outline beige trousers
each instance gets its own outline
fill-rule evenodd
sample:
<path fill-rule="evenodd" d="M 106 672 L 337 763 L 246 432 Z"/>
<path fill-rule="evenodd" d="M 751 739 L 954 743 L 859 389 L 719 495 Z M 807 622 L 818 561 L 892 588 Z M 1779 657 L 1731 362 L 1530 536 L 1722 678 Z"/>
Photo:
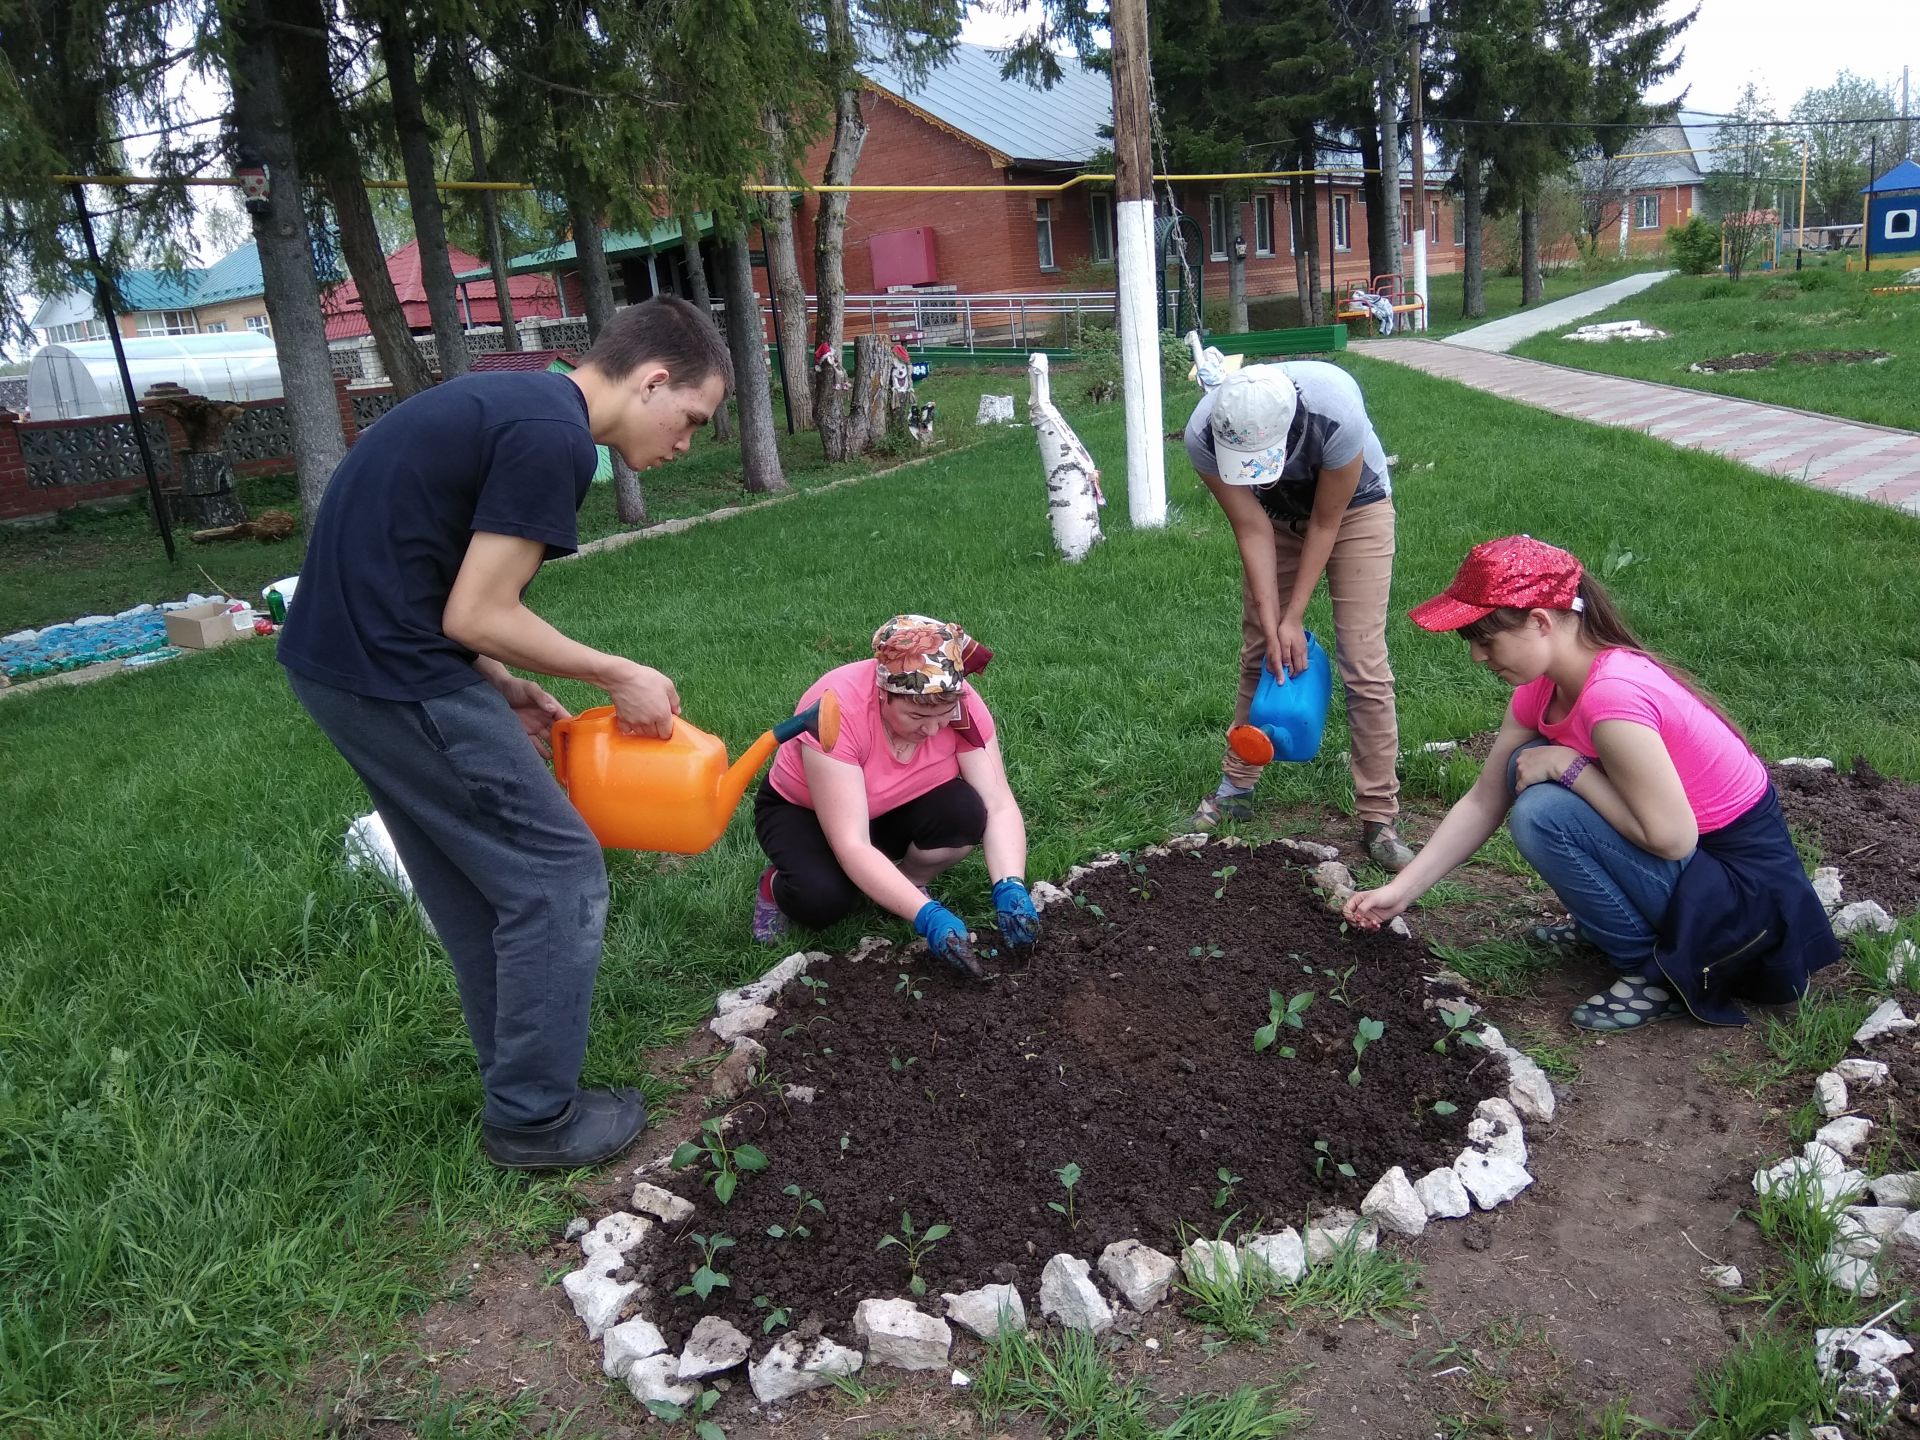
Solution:
<path fill-rule="evenodd" d="M 1393 678 L 1387 654 L 1385 630 L 1395 544 L 1395 515 L 1390 499 L 1345 511 L 1325 570 L 1337 637 L 1334 656 L 1345 696 L 1357 814 L 1364 821 L 1392 822 L 1398 815 L 1398 732 Z M 1234 725 L 1246 724 L 1267 648 L 1255 603 L 1243 576 L 1242 646 Z M 1290 597 L 1298 570 L 1303 539 L 1282 522 L 1274 522 L 1280 603 Z M 1264 767 L 1240 760 L 1229 748 L 1221 766 L 1227 779 L 1243 789 L 1254 785 Z"/>

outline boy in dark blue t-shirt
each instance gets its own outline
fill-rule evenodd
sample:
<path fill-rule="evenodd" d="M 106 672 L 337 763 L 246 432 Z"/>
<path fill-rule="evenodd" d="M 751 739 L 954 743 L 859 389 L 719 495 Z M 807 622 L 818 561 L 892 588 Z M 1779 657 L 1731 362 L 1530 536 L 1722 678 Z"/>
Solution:
<path fill-rule="evenodd" d="M 672 681 L 656 669 L 574 642 L 525 607 L 521 596 L 544 560 L 577 550 L 576 518 L 604 443 L 641 471 L 676 458 L 727 397 L 733 380 L 728 351 L 709 318 L 681 299 L 657 298 L 618 312 L 573 374 L 470 374 L 410 397 L 364 434 L 334 474 L 317 516 L 278 653 L 297 698 L 361 778 L 453 963 L 486 1094 L 482 1137 L 490 1159 L 509 1168 L 568 1168 L 599 1163 L 623 1151 L 647 1123 L 638 1089 L 581 1090 L 590 1000 L 601 953 L 609 887 L 599 845 L 541 762 L 552 722 L 568 712 L 537 683 L 513 676 L 506 666 L 585 681 L 606 691 L 625 730 L 665 737 L 680 706 Z"/>

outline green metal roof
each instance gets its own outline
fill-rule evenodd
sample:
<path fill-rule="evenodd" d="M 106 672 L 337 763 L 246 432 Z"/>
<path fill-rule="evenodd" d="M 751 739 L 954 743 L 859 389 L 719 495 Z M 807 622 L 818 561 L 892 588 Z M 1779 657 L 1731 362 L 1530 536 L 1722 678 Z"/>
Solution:
<path fill-rule="evenodd" d="M 666 219 L 644 231 L 608 231 L 603 233 L 603 245 L 608 259 L 637 257 L 680 246 L 682 237 L 678 219 Z M 577 263 L 575 242 L 567 241 L 544 249 L 515 257 L 508 262 L 508 274 L 517 275 L 570 267 Z M 456 274 L 456 280 L 483 280 L 491 278 L 490 266 Z M 698 233 L 703 237 L 713 232 L 712 216 L 703 212 L 694 217 Z"/>
<path fill-rule="evenodd" d="M 256 243 L 248 242 L 199 273 L 198 283 L 193 291 L 193 304 L 204 305 L 264 294 L 264 282 Z"/>

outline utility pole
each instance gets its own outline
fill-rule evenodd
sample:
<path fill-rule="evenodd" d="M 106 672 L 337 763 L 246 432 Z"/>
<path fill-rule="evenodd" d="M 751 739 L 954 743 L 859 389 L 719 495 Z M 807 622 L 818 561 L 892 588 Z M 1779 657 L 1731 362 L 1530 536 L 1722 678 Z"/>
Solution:
<path fill-rule="evenodd" d="M 1412 36 L 1410 103 L 1412 166 L 1412 205 L 1413 287 L 1421 306 L 1418 314 L 1420 328 L 1425 329 L 1428 320 L 1429 289 L 1426 228 L 1428 207 L 1425 191 L 1425 140 L 1423 122 L 1423 83 L 1421 63 L 1425 29 L 1432 19 L 1429 5 L 1421 4 L 1415 10 L 1410 28 Z M 1394 166 L 1393 185 L 1398 186 L 1397 156 Z"/>
<path fill-rule="evenodd" d="M 1116 316 L 1120 344 L 1127 444 L 1127 485 L 1130 522 L 1137 528 L 1159 528 L 1167 522 L 1159 329 L 1155 313 L 1152 134 L 1146 0 L 1113 0 L 1109 11 L 1115 154 Z"/>

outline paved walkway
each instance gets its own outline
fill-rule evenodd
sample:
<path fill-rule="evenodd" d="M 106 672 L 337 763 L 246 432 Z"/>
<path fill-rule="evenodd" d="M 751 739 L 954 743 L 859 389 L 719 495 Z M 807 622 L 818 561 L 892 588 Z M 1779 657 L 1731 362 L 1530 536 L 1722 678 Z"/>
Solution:
<path fill-rule="evenodd" d="M 1634 275 L 1447 336 L 1442 343 L 1489 352 L 1505 352 L 1522 341 L 1533 336 L 1572 325 L 1574 321 L 1599 312 L 1641 292 L 1674 273 L 1671 269 Z"/>
<path fill-rule="evenodd" d="M 1760 471 L 1920 515 L 1920 434 L 1663 384 L 1575 370 L 1566 367 L 1412 338 L 1352 342 L 1349 350 L 1368 358 L 1396 363 L 1557 414 L 1646 433 L 1679 446 L 1723 455 Z"/>

